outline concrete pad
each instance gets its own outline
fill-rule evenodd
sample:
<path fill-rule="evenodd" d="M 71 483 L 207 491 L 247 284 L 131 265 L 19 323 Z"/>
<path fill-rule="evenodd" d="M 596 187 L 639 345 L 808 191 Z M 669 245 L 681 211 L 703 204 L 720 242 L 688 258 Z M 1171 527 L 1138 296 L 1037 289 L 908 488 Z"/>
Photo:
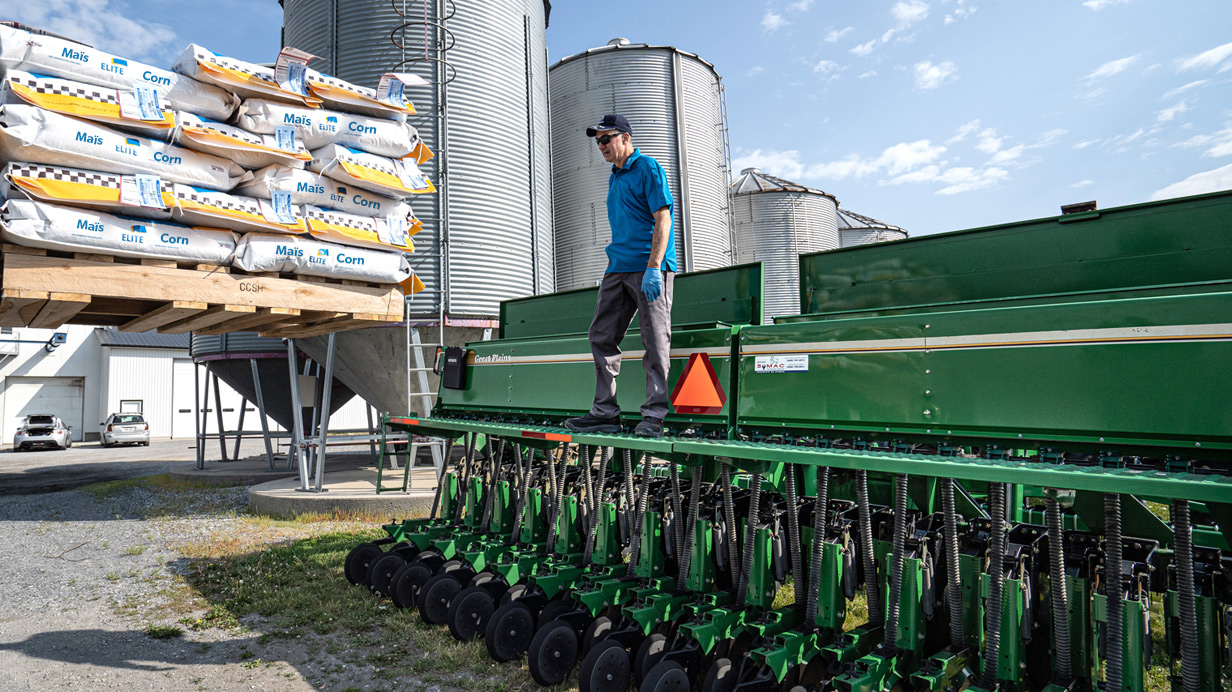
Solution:
<path fill-rule="evenodd" d="M 436 471 L 431 467 L 419 467 L 412 470 L 409 491 L 404 494 L 400 489 L 403 476 L 403 469 L 384 471 L 383 482 L 385 487 L 398 487 L 398 490 L 376 493 L 377 469 L 371 466 L 341 470 L 330 470 L 333 466 L 327 461 L 322 485 L 326 492 L 304 492 L 299 490 L 300 485 L 297 477 L 270 481 L 248 488 L 249 506 L 255 513 L 276 516 L 290 516 L 308 513 L 366 513 L 401 518 L 415 514 L 426 516 L 430 510 L 435 488 Z"/>
<path fill-rule="evenodd" d="M 267 458 L 263 455 L 252 456 L 240 460 L 224 462 L 216 460 L 206 460 L 204 470 L 197 470 L 195 461 L 183 463 L 168 473 L 177 480 L 221 486 L 257 485 L 273 480 L 291 477 L 298 478 L 297 468 L 286 469 L 286 455 L 275 455 L 275 470 L 270 472 Z M 372 457 L 365 451 L 364 453 L 332 453 L 327 456 L 325 467 L 327 472 L 349 470 L 372 465 Z"/>

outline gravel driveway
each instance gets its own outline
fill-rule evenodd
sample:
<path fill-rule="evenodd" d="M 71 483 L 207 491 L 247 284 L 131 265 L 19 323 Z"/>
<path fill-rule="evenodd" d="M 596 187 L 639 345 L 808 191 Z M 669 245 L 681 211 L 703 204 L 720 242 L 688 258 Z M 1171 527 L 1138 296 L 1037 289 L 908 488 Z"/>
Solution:
<path fill-rule="evenodd" d="M 78 443 L 66 450 L 14 451 L 9 444 L 0 454 L 0 496 L 42 493 L 71 489 L 103 481 L 152 475 L 166 472 L 175 464 L 188 460 L 195 460 L 195 439 L 155 439 L 146 447 L 133 445 L 104 448 L 97 442 Z"/>

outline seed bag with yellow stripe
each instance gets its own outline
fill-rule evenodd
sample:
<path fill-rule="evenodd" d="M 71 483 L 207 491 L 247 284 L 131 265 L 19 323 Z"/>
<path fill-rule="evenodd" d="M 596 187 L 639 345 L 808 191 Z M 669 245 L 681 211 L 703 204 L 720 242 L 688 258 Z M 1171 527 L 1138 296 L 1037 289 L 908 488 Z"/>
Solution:
<path fill-rule="evenodd" d="M 413 158 L 394 159 L 377 156 L 336 144 L 332 144 L 313 151 L 313 159 L 308 169 L 342 183 L 357 186 L 382 195 L 393 197 L 404 197 L 435 192 L 435 187 L 419 169 Z"/>
<path fill-rule="evenodd" d="M 0 105 L 0 162 L 26 162 L 67 166 L 112 173 L 155 175 L 165 182 L 177 182 L 227 191 L 252 175 L 232 161 L 145 138 L 124 134 L 103 126 L 26 105 Z"/>
<path fill-rule="evenodd" d="M 0 104 L 28 104 L 66 115 L 78 117 L 163 141 L 168 140 L 176 125 L 175 112 L 162 105 L 156 91 L 149 89 L 127 90 L 94 85 L 58 78 L 38 76 L 16 70 L 8 70 L 0 84 Z"/>
<path fill-rule="evenodd" d="M 310 235 L 316 239 L 350 246 L 407 252 L 414 252 L 414 247 L 410 237 L 422 230 L 422 225 L 417 219 L 404 217 L 363 217 L 332 210 L 306 206 L 303 210 Z"/>
<path fill-rule="evenodd" d="M 91 251 L 126 257 L 195 261 L 222 265 L 229 264 L 237 245 L 237 235 L 227 230 L 188 227 L 170 223 L 124 217 L 86 209 L 66 207 L 26 200 L 9 199 L 0 212 L 0 235 L 5 241 L 20 245 L 69 252 Z"/>
<path fill-rule="evenodd" d="M 278 128 L 275 134 L 255 134 L 234 126 L 220 123 L 187 113 L 178 113 L 177 118 L 178 123 L 172 141 L 181 146 L 197 151 L 229 159 L 248 169 L 258 169 L 277 164 L 301 169 L 313 157 L 292 128 Z"/>
<path fill-rule="evenodd" d="M 221 87 L 244 98 L 269 98 L 303 105 L 312 108 L 318 107 L 322 101 L 317 97 L 295 91 L 291 85 L 279 82 L 274 70 L 260 65 L 217 54 L 197 44 L 190 44 L 172 66 L 173 71 L 193 79 Z"/>
<path fill-rule="evenodd" d="M 301 209 L 291 204 L 289 195 L 278 195 L 272 201 L 236 195 L 182 184 L 169 185 L 169 205 L 173 207 L 172 214 L 175 221 L 189 225 L 201 225 L 225 228 L 241 232 L 305 233 L 307 229 L 303 219 Z"/>
<path fill-rule="evenodd" d="M 27 198 L 39 201 L 87 208 L 130 216 L 153 219 L 166 220 L 172 218 L 167 199 L 170 194 L 156 177 L 107 173 L 40 164 L 12 163 L 5 167 L 0 182 L 0 199 Z"/>
<path fill-rule="evenodd" d="M 310 69 L 306 71 L 305 81 L 312 94 L 321 99 L 323 108 L 354 113 L 381 118 L 403 118 L 416 112 L 413 106 L 402 97 L 401 81 L 393 90 L 386 84 L 383 92 L 359 85 Z"/>
<path fill-rule="evenodd" d="M 399 216 L 405 218 L 413 218 L 411 207 L 406 202 L 375 194 L 354 185 L 344 184 L 309 171 L 280 166 L 270 166 L 254 173 L 253 179 L 236 188 L 235 193 L 270 200 L 277 191 L 291 193 L 291 203 L 295 205 L 307 205 L 340 211 L 359 216 Z"/>
<path fill-rule="evenodd" d="M 7 25 L 0 25 L 0 68 L 66 79 L 124 90 L 135 90 L 139 87 L 153 89 L 164 107 L 191 112 L 219 120 L 227 120 L 240 102 L 237 97 L 220 88 L 199 82 L 185 76 L 140 62 L 123 58 L 73 41 L 53 36 L 33 33 Z"/>
<path fill-rule="evenodd" d="M 277 127 L 291 126 L 309 149 L 314 150 L 331 143 L 338 143 L 376 155 L 398 158 L 411 154 L 418 141 L 417 131 L 406 122 L 326 110 L 316 110 L 288 105 L 262 99 L 248 99 L 237 109 L 236 124 L 252 132 L 264 134 L 275 134 Z"/>
<path fill-rule="evenodd" d="M 283 272 L 380 283 L 399 283 L 408 279 L 412 274 L 408 260 L 403 253 L 382 251 L 338 245 L 301 237 L 251 233 L 243 236 L 236 251 L 234 265 L 248 272 Z"/>

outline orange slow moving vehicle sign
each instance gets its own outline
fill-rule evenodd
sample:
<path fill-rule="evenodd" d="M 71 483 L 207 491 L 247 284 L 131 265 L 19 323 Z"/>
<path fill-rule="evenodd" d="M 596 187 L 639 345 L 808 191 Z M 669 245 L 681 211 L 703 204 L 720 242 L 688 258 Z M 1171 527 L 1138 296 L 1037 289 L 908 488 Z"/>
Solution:
<path fill-rule="evenodd" d="M 671 395 L 671 402 L 676 412 L 683 414 L 720 414 L 727 398 L 708 355 L 704 353 L 692 353 Z"/>

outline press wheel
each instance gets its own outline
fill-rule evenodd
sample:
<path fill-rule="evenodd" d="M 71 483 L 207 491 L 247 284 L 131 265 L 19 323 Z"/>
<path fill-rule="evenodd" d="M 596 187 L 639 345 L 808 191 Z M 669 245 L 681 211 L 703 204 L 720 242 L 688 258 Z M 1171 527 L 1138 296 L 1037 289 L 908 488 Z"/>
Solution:
<path fill-rule="evenodd" d="M 420 588 L 416 603 L 421 617 L 425 622 L 438 625 L 446 623 L 451 601 L 462 589 L 461 584 L 449 574 L 441 574 L 431 578 Z"/>
<path fill-rule="evenodd" d="M 372 561 L 380 557 L 383 553 L 380 547 L 371 541 L 354 546 L 348 554 L 344 563 L 344 575 L 350 584 L 357 585 L 364 583 L 368 569 Z"/>
<path fill-rule="evenodd" d="M 648 671 L 640 686 L 641 692 L 690 692 L 691 684 L 685 669 L 679 664 L 673 661 L 661 661 Z"/>
<path fill-rule="evenodd" d="M 606 616 L 599 616 L 587 627 L 582 636 L 581 649 L 583 655 L 588 654 L 592 650 L 594 646 L 607 637 L 612 628 L 613 620 Z"/>
<path fill-rule="evenodd" d="M 560 622 L 556 622 L 538 630 L 530 645 L 528 662 L 531 674 L 537 683 L 544 686 L 550 686 L 558 684 L 568 677 L 577 660 L 578 652 L 578 635 L 570 625 Z"/>
<path fill-rule="evenodd" d="M 500 605 L 504 605 L 520 598 L 528 592 L 529 586 L 526 584 L 519 583 L 511 586 L 501 598 Z"/>
<path fill-rule="evenodd" d="M 492 659 L 498 662 L 507 662 L 519 657 L 526 652 L 534 635 L 534 616 L 526 606 L 516 603 L 507 603 L 498 607 L 489 619 L 485 634 L 485 644 Z"/>
<path fill-rule="evenodd" d="M 370 565 L 366 578 L 371 592 L 378 597 L 388 597 L 391 592 L 392 580 L 395 572 L 407 562 L 399 553 L 389 552 L 373 561 Z"/>
<path fill-rule="evenodd" d="M 546 625 L 565 613 L 569 612 L 574 609 L 575 602 L 569 598 L 556 598 L 548 602 L 539 613 L 537 620 L 539 627 Z"/>
<path fill-rule="evenodd" d="M 596 644 L 584 658 L 579 673 L 579 692 L 624 692 L 629 688 L 631 669 L 631 663 L 628 653 L 619 642 L 612 640 L 605 640 Z"/>
<path fill-rule="evenodd" d="M 419 590 L 432 576 L 432 570 L 420 561 L 416 561 L 405 565 L 395 574 L 391 588 L 391 597 L 395 605 L 400 608 L 410 608 L 415 607 Z"/>
<path fill-rule="evenodd" d="M 481 586 L 472 586 L 464 589 L 455 596 L 450 603 L 447 618 L 451 634 L 460 641 L 469 641 L 485 634 L 487 624 L 495 609 L 495 601 L 487 590 Z"/>
<path fill-rule="evenodd" d="M 476 574 L 476 572 L 470 563 L 458 558 L 446 561 L 437 573 L 449 573 L 462 584 L 468 583 Z"/>
<path fill-rule="evenodd" d="M 736 672 L 730 658 L 718 658 L 712 664 L 703 681 L 701 692 L 733 692 L 736 685 Z"/>
<path fill-rule="evenodd" d="M 634 679 L 640 684 L 645 678 L 647 672 L 657 664 L 662 658 L 666 649 L 668 640 L 665 634 L 655 632 L 646 638 L 638 649 L 633 659 L 633 671 Z"/>

